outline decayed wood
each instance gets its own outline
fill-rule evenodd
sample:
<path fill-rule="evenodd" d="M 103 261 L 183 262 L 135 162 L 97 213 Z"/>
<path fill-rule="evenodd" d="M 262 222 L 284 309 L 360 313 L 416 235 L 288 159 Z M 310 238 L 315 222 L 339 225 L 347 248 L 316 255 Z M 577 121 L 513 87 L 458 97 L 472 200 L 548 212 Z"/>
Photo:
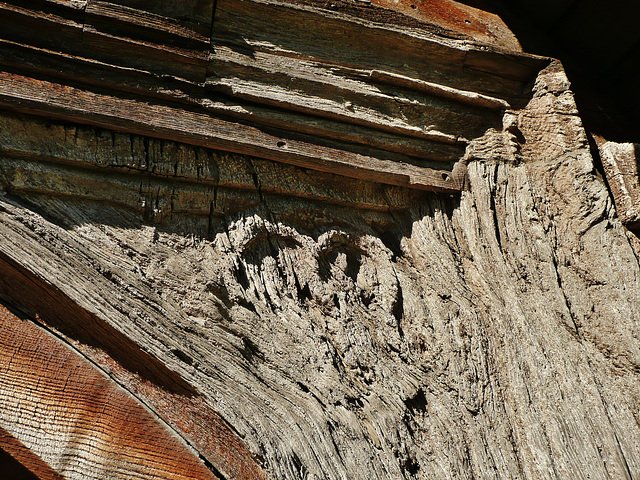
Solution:
<path fill-rule="evenodd" d="M 264 478 L 264 474 L 245 445 L 193 387 L 167 366 L 142 349 L 129 337 L 136 329 L 128 326 L 126 336 L 121 329 L 124 312 L 133 312 L 130 307 L 105 306 L 100 298 L 108 291 L 114 288 L 104 281 L 111 275 L 105 270 L 97 275 L 86 268 L 91 260 L 76 249 L 74 255 L 74 266 L 66 267 L 55 259 L 59 255 L 48 250 L 47 242 L 42 243 L 13 222 L 13 232 L 10 220 L 4 224 L 3 241 L 0 247 L 0 290 L 2 298 L 24 309 L 75 341 L 79 350 L 143 399 L 146 406 L 177 431 L 224 476 L 244 480 Z M 69 280 L 61 289 L 35 273 L 48 264 Z M 94 300 L 76 303 L 68 295 L 73 289 L 82 296 L 87 294 L 87 287 L 82 285 L 90 276 Z M 21 425 L 15 418 L 15 408 L 1 411 L 5 429 L 10 429 L 10 424 Z M 30 244 L 28 250 L 36 255 L 28 259 L 20 255 L 15 248 L 17 242 Z M 145 318 L 157 317 L 163 309 L 171 318 L 171 305 L 157 306 L 161 308 L 150 316 L 140 311 Z M 170 353 L 181 362 L 185 361 L 180 348 L 173 348 Z M 12 351 L 10 347 L 17 342 L 8 339 L 4 353 L 10 356 Z M 145 296 L 150 297 L 150 291 L 141 296 L 134 294 L 132 307 Z M 5 394 L 17 401 L 24 395 L 19 392 Z M 71 376 L 65 366 L 59 374 L 63 379 Z M 105 401 L 108 407 L 120 411 L 121 405 Z M 131 442 L 136 439 L 123 432 L 123 441 Z M 59 421 L 73 423 L 75 419 L 62 416 Z M 103 464 L 99 457 L 93 463 L 97 469 Z M 127 461 L 128 455 L 121 461 L 115 461 L 116 468 Z M 41 370 L 31 372 L 32 376 L 42 374 Z M 57 378 L 53 372 L 44 375 Z M 103 313 L 110 317 L 105 323 Z M 80 412 L 80 422 L 86 420 Z M 38 448 L 46 448 L 46 441 Z M 32 395 L 39 395 L 37 388 Z M 53 431 L 61 430 L 52 426 Z"/>
<path fill-rule="evenodd" d="M 15 167 L 54 166 L 62 172 L 112 160 L 120 174 L 140 167 L 144 149 L 144 139 L 51 121 L 52 139 L 66 131 L 69 142 L 42 143 L 43 122 L 12 115 L 1 125 L 9 147 L 2 155 L 12 163 L 2 178 L 5 194 L 0 200 L 0 249 L 7 274 L 0 275 L 0 292 L 42 319 L 52 306 L 44 293 L 25 297 L 19 285 L 48 285 L 62 292 L 56 303 L 91 311 L 105 327 L 90 331 L 110 338 L 117 330 L 200 393 L 190 404 L 170 395 L 149 403 L 157 413 L 173 403 L 175 418 L 191 418 L 209 406 L 232 426 L 248 450 L 262 459 L 266 474 L 279 479 L 343 478 L 364 479 L 479 478 L 550 479 L 589 476 L 596 479 L 631 478 L 640 470 L 640 431 L 637 418 L 640 397 L 638 323 L 640 316 L 640 246 L 619 222 L 604 183 L 595 170 L 588 143 L 563 71 L 556 63 L 536 78 L 534 95 L 526 109 L 508 112 L 502 129 L 473 140 L 467 149 L 468 188 L 459 197 L 420 191 L 408 208 L 382 212 L 306 200 L 321 191 L 328 198 L 335 184 L 294 166 L 256 161 L 241 176 L 254 178 L 256 203 L 220 216 L 203 235 L 187 215 L 174 214 L 174 224 L 145 220 L 143 212 L 98 202 L 11 188 L 27 177 L 11 176 Z M 159 161 L 158 170 L 168 179 L 175 157 L 179 173 L 205 167 L 190 154 L 174 154 L 183 147 L 167 142 L 166 161 Z M 154 383 L 151 374 L 141 381 L 117 366 L 118 354 L 111 349 L 113 360 L 99 364 L 122 383 L 143 391 Z M 66 328 L 63 338 L 91 358 L 100 357 L 62 317 L 55 325 Z M 275 186 L 281 171 L 281 186 L 299 191 L 295 196 L 260 194 L 263 184 Z M 215 458 L 192 440 L 206 436 L 206 428 L 189 436 L 172 422 L 205 458 Z M 371 189 L 357 193 L 375 203 L 380 190 Z M 149 140 L 151 150 L 164 144 Z M 398 196 L 408 189 L 389 189 Z M 189 415 L 178 415 L 189 404 Z"/>
<path fill-rule="evenodd" d="M 151 0 L 112 0 L 111 4 L 127 7 L 173 20 L 187 28 L 204 36 L 210 35 L 211 23 L 214 12 L 214 0 L 196 0 L 189 2 L 173 1 L 159 2 Z"/>
<path fill-rule="evenodd" d="M 441 38 L 413 23 L 384 24 L 371 9 L 303 2 L 219 0 L 204 88 L 199 42 L 206 32 L 208 2 L 198 2 L 192 16 L 186 3 L 123 0 L 116 3 L 46 2 L 40 10 L 2 3 L 5 42 L 20 58 L 3 51 L 1 60 L 11 71 L 0 74 L 0 104 L 18 114 L 0 114 L 0 297 L 56 332 L 58 347 L 83 354 L 78 372 L 91 360 L 128 391 L 149 408 L 132 416 L 164 420 L 225 478 L 331 479 L 512 478 L 633 478 L 640 469 L 639 242 L 621 226 L 603 182 L 596 174 L 587 139 L 564 72 L 556 62 L 537 75 L 532 93 L 526 86 L 548 60 L 467 44 L 461 35 Z M 43 404 L 58 406 L 53 419 L 82 426 L 95 412 L 59 408 L 92 392 L 61 371 L 37 349 L 40 336 L 0 330 L 20 372 L 4 369 L 10 408 L 0 409 L 0 426 L 32 425 L 17 413 L 17 390 L 43 393 Z M 149 53 L 149 59 L 107 54 L 98 62 L 86 44 L 73 42 L 79 32 Z M 398 114 L 408 116 L 408 98 L 424 113 L 451 107 L 450 129 L 428 129 L 409 118 L 395 118 L 391 102 L 399 99 Z M 38 373 L 62 386 L 56 396 L 32 387 L 36 359 L 45 364 Z M 471 111 L 481 121 L 473 125 L 463 161 L 455 162 L 466 126 L 454 128 Z M 287 91 L 272 93 L 287 80 L 320 107 L 294 112 L 279 109 L 307 108 Z M 105 408 L 117 421 L 126 410 L 116 394 Z M 173 74 L 190 58 L 195 59 L 181 78 L 163 78 L 164 61 Z M 32 451 L 49 448 L 33 436 L 15 436 Z M 420 187 L 462 194 L 407 191 L 413 181 Z M 60 37 L 34 37 L 36 31 L 52 32 L 62 25 Z M 73 452 L 89 451 L 92 443 L 78 441 Z M 250 95 L 234 94 L 233 85 L 251 88 Z M 386 135 L 368 143 L 367 136 L 383 128 Z M 113 461 L 116 468 L 132 468 L 126 459 Z M 25 112 L 49 118 L 51 123 L 21 115 Z M 212 93 L 217 81 L 232 88 Z M 37 419 L 37 401 L 26 402 Z M 350 105 L 335 100 L 343 93 Z M 101 75 L 91 80 L 93 65 Z"/>
<path fill-rule="evenodd" d="M 98 131 L 89 127 L 71 126 L 38 118 L 0 114 L 0 170 L 4 179 L 0 183 L 6 190 L 15 193 L 36 192 L 120 205 L 144 214 L 150 220 L 169 221 L 174 214 L 202 216 L 206 223 L 260 203 L 260 195 L 281 195 L 382 212 L 405 210 L 423 196 L 418 191 L 361 181 L 317 172 L 312 176 L 289 165 L 224 153 L 173 142 L 108 131 Z M 254 175 L 260 171 L 260 183 L 256 183 Z"/>
<path fill-rule="evenodd" d="M 2 442 L 26 468 L 37 474 L 39 478 L 96 479 L 213 479 L 217 478 L 194 453 L 159 421 L 103 373 L 81 356 L 32 323 L 12 315 L 4 306 L 0 306 L 0 399 L 2 406 L 0 426 L 30 451 L 21 451 L 17 442 L 7 439 Z"/>
<path fill-rule="evenodd" d="M 301 60 L 277 54 L 257 52 L 237 53 L 231 47 L 216 47 L 213 68 L 215 73 L 209 76 L 206 87 L 216 92 L 226 93 L 237 99 L 251 101 L 307 113 L 411 136 L 428 138 L 445 143 L 454 143 L 458 137 L 473 138 L 482 135 L 486 129 L 500 124 L 500 113 L 453 103 L 442 98 L 470 99 L 468 92 L 458 92 L 452 88 L 440 87 L 428 88 L 431 84 L 418 81 L 414 83 L 404 82 L 404 86 L 418 87 L 422 92 L 428 91 L 429 96 L 395 87 L 399 82 L 387 82 L 386 86 L 369 84 L 357 79 L 371 77 L 373 72 L 345 69 L 342 74 L 348 78 L 342 78 L 336 72 L 335 64 L 326 65 L 305 59 Z M 399 77 L 377 72 L 375 80 Z M 500 105 L 504 111 L 506 102 L 495 99 L 494 104 Z"/>
<path fill-rule="evenodd" d="M 637 228 L 640 224 L 640 183 L 638 167 L 638 144 L 618 144 L 614 142 L 607 142 L 599 147 L 600 154 L 607 181 L 612 192 L 618 214 L 622 222 L 630 228 Z"/>
<path fill-rule="evenodd" d="M 511 107 L 509 103 L 502 99 L 489 96 L 470 91 L 460 90 L 446 86 L 414 79 L 406 76 L 378 70 L 372 70 L 369 75 L 372 81 L 387 84 L 404 86 L 417 91 L 421 91 L 435 96 L 478 107 L 504 111 Z"/>
<path fill-rule="evenodd" d="M 162 17 L 143 11 L 111 4 L 106 2 L 90 0 L 85 10 L 86 15 L 83 30 L 83 46 L 90 53 L 92 58 L 127 67 L 145 70 L 160 75 L 180 77 L 200 83 L 204 81 L 208 60 L 208 38 L 182 25 L 173 19 Z"/>
<path fill-rule="evenodd" d="M 2 37 L 26 42 L 36 46 L 64 51 L 72 54 L 82 51 L 82 43 L 84 16 L 84 11 L 73 8 L 54 8 L 58 6 L 51 2 L 44 3 L 45 9 L 34 9 L 22 6 L 20 2 L 0 2 L 0 24 L 2 28 Z"/>
<path fill-rule="evenodd" d="M 517 54 L 500 53 L 472 45 L 462 45 L 418 31 L 368 22 L 329 11 L 274 1 L 222 0 L 216 5 L 216 20 L 212 38 L 214 50 L 210 69 L 215 73 L 216 65 L 215 47 L 226 45 L 245 53 L 262 52 L 325 62 L 329 65 L 378 70 L 381 64 L 392 73 L 410 75 L 417 79 L 446 85 L 465 90 L 471 90 L 491 95 L 518 96 L 523 94 L 523 78 L 530 80 L 547 62 L 539 57 Z M 477 60 L 471 65 L 466 64 L 469 53 L 484 61 L 482 67 Z M 251 8 L 252 16 L 244 15 Z M 270 22 L 277 17 L 278 23 Z"/>
<path fill-rule="evenodd" d="M 358 125 L 334 121 L 320 117 L 256 105 L 240 105 L 232 99 L 225 100 L 206 97 L 202 88 L 177 79 L 167 81 L 164 89 L 158 88 L 156 79 L 149 73 L 128 70 L 103 63 L 31 47 L 13 42 L 0 40 L 0 56 L 2 63 L 22 72 L 44 73 L 50 76 L 62 76 L 66 81 L 73 80 L 103 88 L 118 89 L 139 95 L 150 95 L 155 99 L 168 100 L 202 108 L 213 114 L 259 124 L 291 132 L 296 132 L 344 142 L 341 148 L 350 148 L 351 143 L 403 154 L 414 158 L 453 163 L 463 156 L 465 143 L 461 141 L 455 143 L 455 138 L 432 130 L 413 129 L 409 131 L 410 137 L 382 131 L 377 128 L 368 128 Z"/>
<path fill-rule="evenodd" d="M 197 112 L 192 112 L 161 105 L 150 105 L 141 101 L 104 95 L 8 73 L 0 73 L 0 105 L 5 108 L 53 117 L 65 120 L 78 120 L 98 126 L 158 137 L 270 159 L 367 180 L 397 185 L 451 192 L 460 190 L 462 179 L 453 177 L 448 171 L 438 171 L 405 163 L 401 163 L 308 143 L 285 137 L 276 137 L 254 127 L 219 119 Z"/>
<path fill-rule="evenodd" d="M 457 2 L 445 0 L 419 0 L 415 1 L 409 0 L 372 0 L 373 4 L 399 11 L 405 15 L 413 17 L 428 23 L 432 23 L 448 29 L 454 33 L 467 35 L 480 42 L 490 44 L 513 51 L 520 51 L 521 47 L 516 37 L 497 15 Z"/>
<path fill-rule="evenodd" d="M 460 182 L 450 181 L 454 163 L 462 157 L 466 141 L 482 134 L 488 128 L 499 128 L 501 112 L 512 102 L 519 103 L 527 96 L 527 83 L 547 60 L 519 53 L 510 54 L 435 36 L 426 25 L 378 22 L 390 13 L 377 7 L 353 8 L 345 4 L 334 12 L 317 2 L 297 3 L 225 0 L 215 5 L 206 0 L 187 6 L 140 1 L 90 2 L 44 2 L 37 8 L 17 2 L 2 3 L 3 18 L 0 63 L 20 74 L 37 78 L 54 77 L 54 84 L 87 92 L 84 101 L 107 96 L 136 95 L 138 113 L 148 103 L 146 117 L 156 118 L 161 112 L 219 130 L 237 129 L 230 144 L 227 134 L 211 133 L 205 137 L 219 137 L 217 142 L 205 141 L 189 127 L 180 133 L 181 126 L 142 128 L 142 117 L 129 126 L 131 118 L 101 115 L 100 123 L 84 109 L 67 103 L 64 114 L 40 110 L 16 97 L 11 103 L 11 109 L 84 121 L 109 128 L 130 128 L 135 132 L 219 148 L 382 183 L 442 191 L 460 191 Z M 281 142 L 280 137 L 289 137 L 284 148 L 273 148 L 268 144 Z M 16 90 L 7 86 L 3 95 L 7 100 Z M 431 171 L 430 162 L 442 162 L 442 166 Z M 244 136 L 254 139 L 242 146 Z M 278 17 L 277 29 L 269 23 Z M 225 122 L 230 116 L 239 123 Z M 166 110 L 168 100 L 174 110 Z"/>

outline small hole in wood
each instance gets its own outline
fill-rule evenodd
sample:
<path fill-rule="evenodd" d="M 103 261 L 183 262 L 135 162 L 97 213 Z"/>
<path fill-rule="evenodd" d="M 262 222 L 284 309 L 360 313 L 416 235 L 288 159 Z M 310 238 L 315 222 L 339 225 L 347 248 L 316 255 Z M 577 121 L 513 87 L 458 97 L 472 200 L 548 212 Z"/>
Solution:
<path fill-rule="evenodd" d="M 471 24 L 472 23 L 471 20 L 467 19 L 465 19 L 465 23 L 467 24 Z"/>
<path fill-rule="evenodd" d="M 446 181 L 449 181 L 450 180 L 450 176 L 446 173 L 442 173 L 442 179 Z"/>
<path fill-rule="evenodd" d="M 411 7 L 411 8 L 415 10 L 416 8 L 417 10 L 417 6 L 413 4 L 409 6 Z"/>
<path fill-rule="evenodd" d="M 280 148 L 282 148 L 286 146 L 286 142 L 282 141 L 278 142 L 277 141 L 277 146 Z"/>

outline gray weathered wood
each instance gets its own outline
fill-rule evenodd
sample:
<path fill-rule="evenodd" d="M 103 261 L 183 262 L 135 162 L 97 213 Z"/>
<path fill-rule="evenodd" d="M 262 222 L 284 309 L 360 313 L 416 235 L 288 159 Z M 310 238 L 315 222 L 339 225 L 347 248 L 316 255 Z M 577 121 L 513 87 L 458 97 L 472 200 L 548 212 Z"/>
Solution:
<path fill-rule="evenodd" d="M 297 186 L 309 196 L 259 193 L 277 174 L 271 165 L 255 163 L 246 175 L 256 179 L 256 202 L 222 215 L 202 233 L 185 213 L 153 222 L 141 212 L 91 200 L 19 189 L 16 178 L 4 173 L 0 217 L 3 299 L 50 324 L 86 357 L 100 363 L 123 386 L 142 384 L 116 365 L 150 357 L 164 367 L 140 371 L 149 384 L 161 385 L 174 375 L 198 393 L 194 413 L 209 406 L 236 430 L 248 450 L 261 458 L 268 477 L 287 479 L 312 478 L 414 479 L 423 478 L 581 478 L 633 478 L 640 469 L 640 433 L 637 416 L 640 394 L 638 324 L 640 317 L 640 244 L 619 222 L 604 182 L 596 173 L 586 137 L 561 68 L 554 64 L 537 78 L 535 95 L 526 109 L 508 112 L 503 127 L 471 142 L 467 151 L 468 188 L 457 198 L 425 191 L 408 208 L 385 212 L 307 201 L 314 195 L 331 196 L 333 185 L 291 165 L 286 178 L 305 177 Z M 29 160 L 41 140 L 42 122 L 8 116 L 3 130 L 26 128 L 3 153 L 2 161 L 55 165 L 61 172 L 104 161 L 112 154 L 119 172 L 136 169 L 144 155 L 124 155 L 138 140 L 107 135 L 102 144 L 97 130 L 54 124 L 51 131 L 68 132 L 69 142 Z M 215 465 L 215 455 L 203 433 L 188 435 L 188 428 L 163 408 L 171 401 L 151 401 L 153 389 L 136 393 Z M 65 311 L 87 311 L 101 328 L 83 329 L 78 317 L 52 312 L 52 305 L 69 305 Z M 60 293 L 55 303 L 43 295 L 23 296 L 24 284 Z M 165 157 L 180 159 L 178 169 L 191 170 L 189 153 Z M 121 335 L 140 347 L 140 352 L 112 340 Z M 183 390 L 170 398 L 181 407 L 189 397 Z M 159 175 L 170 176 L 171 163 L 158 162 Z M 374 189 L 360 192 L 361 197 L 376 196 Z"/>

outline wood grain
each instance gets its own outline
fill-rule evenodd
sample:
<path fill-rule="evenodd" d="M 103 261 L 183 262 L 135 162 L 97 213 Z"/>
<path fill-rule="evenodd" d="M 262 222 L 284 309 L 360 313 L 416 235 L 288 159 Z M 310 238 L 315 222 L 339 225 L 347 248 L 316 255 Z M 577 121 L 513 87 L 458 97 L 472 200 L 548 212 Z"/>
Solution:
<path fill-rule="evenodd" d="M 312 176 L 298 167 L 201 148 L 170 141 L 69 124 L 22 115 L 16 116 L 4 112 L 0 116 L 0 170 L 4 189 L 17 194 L 30 192 L 123 206 L 144 216 L 150 221 L 168 224 L 182 216 L 199 215 L 207 221 L 257 206 L 260 201 L 259 193 L 311 200 L 334 205 L 348 205 L 359 209 L 383 212 L 405 210 L 421 196 L 422 192 L 316 172 Z M 260 171 L 260 180 L 257 184 L 253 174 Z"/>
<path fill-rule="evenodd" d="M 137 328 L 126 327 L 127 333 L 120 331 L 129 315 L 138 310 L 145 318 L 158 317 L 158 313 L 170 306 L 162 307 L 150 316 L 139 310 L 142 298 L 155 295 L 143 287 L 144 296 L 132 296 L 133 303 L 123 308 L 103 302 L 103 297 L 113 291 L 114 284 L 93 267 L 95 263 L 79 250 L 69 245 L 68 258 L 75 265 L 68 268 L 61 263 L 59 253 L 52 253 L 50 245 L 36 234 L 32 235 L 11 220 L 10 214 L 3 219 L 3 242 L 0 246 L 0 291 L 3 299 L 9 301 L 55 329 L 87 357 L 98 364 L 114 378 L 144 399 L 146 407 L 154 410 L 155 414 L 179 433 L 224 476 L 243 480 L 264 478 L 264 473 L 245 444 L 220 416 L 199 395 L 196 389 L 178 373 L 150 354 L 148 348 L 141 349 L 130 336 Z M 56 277 L 65 278 L 65 285 L 54 285 L 42 277 L 45 272 L 56 272 Z M 17 244 L 30 244 L 30 249 L 35 255 L 22 256 L 15 248 Z M 90 279 L 90 286 L 81 284 Z M 87 295 L 87 288 L 94 292 Z M 4 215 L 9 212 L 3 207 Z M 179 347 L 170 351 L 180 351 Z"/>
<path fill-rule="evenodd" d="M 220 157 L 220 163 L 245 161 L 245 169 L 218 170 L 228 184 L 254 181 L 254 206 L 224 214 L 203 229 L 185 215 L 176 215 L 174 228 L 113 204 L 10 188 L 14 177 L 3 177 L 0 218 L 1 252 L 16 267 L 0 276 L 0 291 L 44 317 L 55 304 L 89 311 L 133 342 L 186 383 L 197 388 L 198 396 L 167 394 L 153 386 L 154 377 L 123 368 L 118 352 L 79 341 L 83 317 L 61 316 L 62 337 L 133 392 L 178 431 L 227 478 L 235 478 L 216 455 L 229 437 L 210 433 L 224 423 L 244 447 L 236 465 L 252 465 L 277 479 L 343 478 L 369 480 L 438 478 L 541 479 L 564 477 L 631 478 L 640 470 L 639 382 L 640 244 L 621 224 L 602 178 L 597 173 L 566 77 L 558 63 L 537 77 L 535 94 L 526 109 L 510 112 L 503 131 L 494 131 L 470 142 L 467 168 L 469 187 L 460 196 L 425 192 L 409 197 L 407 188 L 372 189 L 410 207 L 381 212 L 294 196 L 266 194 L 262 185 L 313 195 L 341 185 L 335 180 L 283 164 L 239 156 Z M 145 159 L 143 137 L 50 120 L 51 125 L 18 115 L 1 124 L 11 168 L 44 165 L 79 172 L 82 164 L 111 163 L 121 176 L 141 175 Z M 217 175 L 182 145 L 149 141 L 147 150 L 163 181 L 171 180 L 172 160 L 179 159 L 177 176 L 201 173 L 207 182 Z M 90 326 L 90 333 L 119 339 L 112 330 Z M 138 354 L 130 344 L 124 344 L 123 353 Z M 51 190 L 66 177 L 51 177 Z M 26 298 L 24 284 L 37 294 Z M 200 413 L 218 412 L 218 421 Z M 367 198 L 367 192 L 354 192 L 354 198 Z M 56 287 L 59 297 L 47 296 Z"/>
<path fill-rule="evenodd" d="M 0 306 L 0 396 L 3 407 L 0 413 L 0 425 L 60 475 L 57 478 L 114 479 L 213 479 L 218 478 L 164 425 L 111 380 L 87 361 L 32 323 L 12 315 L 4 306 Z M 26 454 L 19 457 L 30 469 L 36 470 L 34 463 L 25 458 Z M 51 473 L 48 478 L 57 477 Z"/>
<path fill-rule="evenodd" d="M 468 140 L 481 136 L 488 128 L 499 128 L 503 111 L 528 99 L 528 83 L 547 59 L 490 49 L 437 33 L 442 31 L 380 7 L 339 4 L 334 10 L 319 2 L 287 2 L 252 0 L 222 0 L 216 3 L 214 27 L 214 2 L 207 0 L 186 4 L 145 0 L 91 1 L 82 2 L 45 2 L 32 5 L 15 1 L 1 2 L 0 64 L 30 84 L 6 77 L 2 88 L 5 108 L 190 143 L 230 151 L 368 181 L 443 192 L 461 191 L 460 179 L 453 178 L 453 165 L 462 157 Z M 38 100 L 28 93 L 42 92 Z M 44 106 L 49 95 L 52 104 Z"/>
<path fill-rule="evenodd" d="M 176 109 L 169 106 L 148 104 L 137 100 L 100 94 L 8 73 L 0 73 L 0 107 L 67 120 L 74 120 L 98 126 L 158 137 L 255 156 L 367 180 L 416 188 L 449 192 L 461 190 L 461 180 L 451 176 L 450 172 L 418 167 L 407 163 L 401 163 L 308 143 L 285 137 L 276 137 L 254 127 L 215 118 L 202 113 Z"/>
<path fill-rule="evenodd" d="M 639 146 L 635 144 L 620 144 L 613 142 L 607 142 L 599 146 L 600 154 L 604 171 L 613 196 L 618 214 L 622 222 L 630 228 L 637 228 L 640 224 L 640 188 L 638 166 L 638 158 Z"/>

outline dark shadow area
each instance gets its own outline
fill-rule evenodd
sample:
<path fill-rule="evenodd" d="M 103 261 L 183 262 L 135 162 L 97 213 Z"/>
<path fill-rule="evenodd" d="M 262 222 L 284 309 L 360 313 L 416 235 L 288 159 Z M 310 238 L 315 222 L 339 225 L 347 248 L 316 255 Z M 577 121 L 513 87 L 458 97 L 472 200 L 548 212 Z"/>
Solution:
<path fill-rule="evenodd" d="M 501 17 L 518 38 L 525 52 L 557 58 L 562 61 L 572 86 L 583 122 L 589 132 L 617 142 L 640 142 L 640 96 L 637 92 L 637 66 L 640 62 L 640 31 L 637 27 L 637 20 L 640 15 L 640 3 L 623 0 L 599 1 L 546 0 L 535 2 L 524 0 L 460 0 L 465 4 L 493 12 Z"/>
<path fill-rule="evenodd" d="M 0 426 L 0 479 L 5 480 L 64 480 L 63 476 L 59 474 L 48 464 L 16 438 L 8 431 Z"/>
<path fill-rule="evenodd" d="M 2 472 L 2 478 L 9 480 L 40 480 L 39 478 L 26 468 L 10 455 L 2 449 L 0 447 L 0 472 Z"/>
<path fill-rule="evenodd" d="M 345 245 L 338 245 L 323 253 L 318 257 L 319 267 L 319 274 L 321 279 L 326 282 L 333 276 L 332 269 L 332 265 L 336 264 L 340 255 L 344 255 L 346 260 L 346 269 L 344 273 L 355 283 L 362 263 L 362 255 L 365 253 L 355 246 Z"/>

